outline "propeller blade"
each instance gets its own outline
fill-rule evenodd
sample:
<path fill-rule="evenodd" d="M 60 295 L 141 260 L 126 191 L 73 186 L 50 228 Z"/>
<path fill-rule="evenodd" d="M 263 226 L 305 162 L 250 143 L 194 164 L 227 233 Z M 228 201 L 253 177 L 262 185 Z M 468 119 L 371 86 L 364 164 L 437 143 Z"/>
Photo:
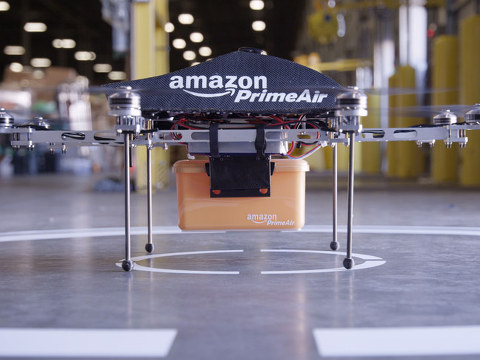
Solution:
<path fill-rule="evenodd" d="M 359 89 L 364 92 L 368 95 L 375 95 L 379 96 L 384 95 L 391 96 L 400 95 L 398 96 L 405 95 L 419 95 L 428 94 L 443 93 L 447 93 L 458 92 L 458 89 L 444 88 L 439 89 L 429 88 L 420 89 L 418 88 L 364 88 L 366 89 Z"/>
<path fill-rule="evenodd" d="M 451 104 L 449 105 L 432 105 L 418 106 L 396 107 L 380 108 L 376 107 L 372 108 L 368 108 L 369 115 L 379 115 L 382 113 L 388 112 L 389 116 L 399 117 L 416 118 L 426 118 L 426 117 L 430 118 L 443 112 L 448 110 L 455 114 L 459 117 L 463 117 L 466 112 L 473 109 L 474 105 L 467 105 Z"/>

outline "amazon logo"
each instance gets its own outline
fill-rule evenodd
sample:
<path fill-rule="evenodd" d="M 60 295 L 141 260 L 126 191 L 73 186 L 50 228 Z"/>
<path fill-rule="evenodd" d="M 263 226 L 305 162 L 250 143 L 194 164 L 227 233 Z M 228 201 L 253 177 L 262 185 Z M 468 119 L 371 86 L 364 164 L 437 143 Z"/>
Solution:
<path fill-rule="evenodd" d="M 185 92 L 191 95 L 201 97 L 219 97 L 227 95 L 233 96 L 237 89 L 247 90 L 248 89 L 267 89 L 267 80 L 266 76 L 247 76 L 225 75 L 227 76 L 213 75 L 208 77 L 204 75 L 195 75 L 181 76 L 177 75 L 170 78 L 169 87 L 172 89 L 181 89 Z"/>
<path fill-rule="evenodd" d="M 322 93 L 318 90 L 305 89 L 300 92 L 269 92 L 267 88 L 267 76 L 247 76 L 225 75 L 227 76 L 213 75 L 208 77 L 204 75 L 191 75 L 185 76 L 175 75 L 170 78 L 169 88 L 174 89 L 180 89 L 193 96 L 204 98 L 210 98 L 226 96 L 232 96 L 235 103 L 243 102 L 270 103 L 274 102 L 283 103 L 312 103 L 316 104 L 321 103 L 328 97 L 328 94 Z"/>

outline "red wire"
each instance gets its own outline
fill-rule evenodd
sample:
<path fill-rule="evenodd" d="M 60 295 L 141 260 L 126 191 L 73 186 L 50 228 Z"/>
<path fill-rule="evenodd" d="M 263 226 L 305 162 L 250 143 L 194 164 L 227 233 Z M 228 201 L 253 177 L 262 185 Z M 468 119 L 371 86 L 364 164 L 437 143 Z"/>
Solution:
<path fill-rule="evenodd" d="M 301 155 L 293 158 L 303 158 L 314 152 L 317 148 L 321 146 L 320 144 L 312 144 L 310 145 L 301 145 L 304 146 L 314 146 L 314 147 L 304 154 Z M 295 142 L 292 142 L 292 146 L 290 148 L 287 153 L 287 156 L 291 156 L 295 148 Z M 299 122 L 303 116 L 302 114 L 297 121 L 295 128 L 296 130 L 300 126 L 300 122 Z M 308 123 L 308 125 L 309 125 L 316 129 L 320 129 L 316 124 L 312 123 Z M 319 139 L 320 135 L 318 131 L 317 133 L 317 137 L 315 138 Z"/>
<path fill-rule="evenodd" d="M 285 120 L 279 117 L 274 115 L 264 116 L 259 116 L 252 118 L 246 118 L 245 120 L 252 125 L 257 124 L 266 124 L 266 126 L 276 126 L 280 125 L 287 129 L 291 128 L 287 125 L 294 124 L 294 129 L 298 129 L 301 124 L 302 118 L 304 118 L 304 113 L 295 120 Z M 194 130 L 200 130 L 203 128 L 194 127 L 186 123 L 189 121 L 186 117 L 181 117 L 171 126 L 171 131 L 180 126 L 187 129 Z M 303 158 L 307 156 L 311 153 L 315 151 L 320 145 L 314 144 L 308 145 L 302 144 L 302 146 L 315 146 L 304 154 L 294 158 Z M 297 141 L 292 141 L 286 155 L 290 157 L 296 147 Z M 182 139 L 176 133 L 172 132 L 171 135 L 173 139 L 178 140 Z M 320 129 L 320 127 L 314 123 L 307 122 L 307 124 L 316 129 Z M 266 120 L 275 120 L 275 123 L 267 123 Z M 319 132 L 317 132 L 317 140 L 319 137 Z M 211 119 L 200 119 L 207 121 Z"/>

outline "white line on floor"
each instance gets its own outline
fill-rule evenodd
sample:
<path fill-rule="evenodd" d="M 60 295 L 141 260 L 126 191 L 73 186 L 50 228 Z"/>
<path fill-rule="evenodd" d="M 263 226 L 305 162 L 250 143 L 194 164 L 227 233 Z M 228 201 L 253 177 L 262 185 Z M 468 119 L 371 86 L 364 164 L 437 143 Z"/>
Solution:
<path fill-rule="evenodd" d="M 241 273 L 237 271 L 212 271 L 190 270 L 173 269 L 157 268 L 139 265 L 138 263 L 135 263 L 134 270 L 153 272 L 165 273 L 184 274 L 191 274 L 214 275 L 237 275 Z M 211 250 L 209 251 L 201 251 L 179 252 L 172 253 L 154 254 L 142 256 L 134 257 L 132 259 L 134 262 L 151 259 L 157 258 L 178 256 L 199 255 L 209 254 L 228 253 L 242 253 L 244 250 Z M 120 267 L 123 265 L 120 263 L 116 263 L 116 266 Z"/>
<path fill-rule="evenodd" d="M 355 265 L 352 269 L 348 270 L 343 267 L 331 268 L 303 270 L 294 270 L 272 271 L 262 271 L 261 274 L 268 275 L 276 275 L 299 274 L 325 273 L 358 270 L 364 269 L 371 268 L 382 265 L 387 262 L 381 258 L 374 256 L 362 254 L 352 253 L 352 257 L 361 259 L 366 260 L 363 264 Z M 296 249 L 262 249 L 261 252 L 272 253 L 310 253 L 315 254 L 338 255 L 345 255 L 345 252 L 331 251 L 310 250 Z"/>
<path fill-rule="evenodd" d="M 0 233 L 0 242 L 20 241 L 43 240 L 70 238 L 124 236 L 124 228 L 119 227 L 111 228 L 64 229 L 62 230 L 43 230 L 21 231 Z M 480 227 L 427 226 L 388 226 L 366 225 L 357 225 L 353 227 L 354 233 L 371 234 L 400 234 L 433 235 L 480 236 Z M 180 234 L 197 234 L 226 233 L 222 230 L 202 231 L 183 231 L 175 226 L 158 226 L 153 228 L 153 234 L 157 235 Z M 301 230 L 296 230 L 291 232 L 318 233 L 331 233 L 332 229 L 331 225 L 307 225 Z M 147 235 L 146 227 L 132 227 L 131 232 L 132 235 Z M 346 227 L 339 227 L 338 231 L 342 233 L 346 232 Z"/>
<path fill-rule="evenodd" d="M 158 268 L 143 266 L 136 263 L 134 265 L 134 270 L 152 272 L 164 273 L 177 274 L 187 274 L 210 275 L 238 275 L 241 273 L 237 271 L 210 271 L 190 270 L 172 269 Z M 117 267 L 121 267 L 122 263 L 116 263 Z"/>
<path fill-rule="evenodd" d="M 321 269 L 299 270 L 272 271 L 262 271 L 261 274 L 266 275 L 277 275 L 300 274 L 305 274 L 324 273 L 337 272 L 350 271 L 359 270 L 381 266 L 387 262 L 383 260 L 381 261 L 367 261 L 359 265 L 355 265 L 352 269 L 348 270 L 343 267 L 331 268 Z"/>
<path fill-rule="evenodd" d="M 300 249 L 262 249 L 261 252 L 290 253 L 309 253 L 316 254 L 337 255 L 345 255 L 345 252 L 335 251 L 310 250 Z M 365 260 L 382 260 L 382 258 L 370 255 L 352 253 L 352 256 L 355 257 Z"/>
<path fill-rule="evenodd" d="M 395 356 L 418 356 L 451 355 L 473 355 L 480 354 L 480 326 L 449 326 L 447 327 L 414 327 L 392 328 L 348 328 L 334 329 L 324 328 L 314 329 L 313 333 L 320 357 L 350 357 Z"/>
<path fill-rule="evenodd" d="M 131 259 L 134 261 L 138 261 L 156 258 L 167 257 L 179 256 L 200 255 L 208 254 L 229 253 L 242 253 L 245 251 L 240 249 L 238 250 L 215 250 L 197 251 L 179 252 L 169 253 L 153 254 L 135 257 Z"/>
<path fill-rule="evenodd" d="M 0 328 L 0 357 L 46 357 L 50 358 L 67 357 L 106 357 L 119 358 L 132 357 L 136 358 L 147 357 L 167 357 L 177 333 L 175 329 L 24 329 Z"/>

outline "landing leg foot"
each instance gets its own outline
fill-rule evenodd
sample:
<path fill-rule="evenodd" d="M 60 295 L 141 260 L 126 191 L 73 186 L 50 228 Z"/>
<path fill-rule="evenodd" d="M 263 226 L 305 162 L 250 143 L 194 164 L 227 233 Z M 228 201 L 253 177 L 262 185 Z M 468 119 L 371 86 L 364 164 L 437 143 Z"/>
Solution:
<path fill-rule="evenodd" d="M 145 249 L 147 253 L 151 254 L 153 252 L 154 248 L 154 247 L 153 243 L 148 243 L 145 245 Z"/>
<path fill-rule="evenodd" d="M 332 241 L 330 244 L 330 246 L 331 250 L 335 251 L 339 249 L 339 245 L 338 241 Z"/>
<path fill-rule="evenodd" d="M 133 261 L 131 260 L 124 260 L 122 263 L 122 268 L 123 270 L 128 272 L 132 270 L 133 268 Z"/>
<path fill-rule="evenodd" d="M 354 265 L 354 259 L 352 258 L 345 258 L 343 262 L 343 266 L 347 269 L 352 269 Z"/>

